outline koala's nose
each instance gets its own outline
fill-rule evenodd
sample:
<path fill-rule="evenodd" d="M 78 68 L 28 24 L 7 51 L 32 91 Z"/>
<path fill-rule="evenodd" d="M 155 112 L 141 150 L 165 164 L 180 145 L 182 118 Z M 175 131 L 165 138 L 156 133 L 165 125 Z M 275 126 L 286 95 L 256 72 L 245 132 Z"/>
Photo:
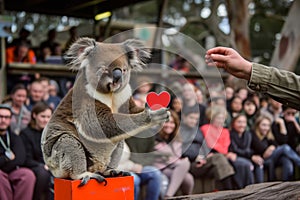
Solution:
<path fill-rule="evenodd" d="M 121 79 L 122 75 L 122 73 L 121 69 L 117 68 L 115 70 L 114 68 L 112 75 L 113 73 L 113 82 L 117 82 Z"/>

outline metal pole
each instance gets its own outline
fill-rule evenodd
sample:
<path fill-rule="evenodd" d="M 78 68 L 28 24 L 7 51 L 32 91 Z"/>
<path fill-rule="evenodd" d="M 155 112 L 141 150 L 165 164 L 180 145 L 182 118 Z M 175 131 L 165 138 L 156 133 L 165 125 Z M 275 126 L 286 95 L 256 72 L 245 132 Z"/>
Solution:
<path fill-rule="evenodd" d="M 6 71 L 5 48 L 5 39 L 6 38 L 2 37 L 0 39 L 0 56 L 1 54 L 0 63 L 1 61 L 0 66 L 0 102 L 2 102 L 2 101 L 5 96 L 7 92 L 7 80 Z M 0 15 L 3 15 L 4 13 L 4 0 L 0 0 Z"/>

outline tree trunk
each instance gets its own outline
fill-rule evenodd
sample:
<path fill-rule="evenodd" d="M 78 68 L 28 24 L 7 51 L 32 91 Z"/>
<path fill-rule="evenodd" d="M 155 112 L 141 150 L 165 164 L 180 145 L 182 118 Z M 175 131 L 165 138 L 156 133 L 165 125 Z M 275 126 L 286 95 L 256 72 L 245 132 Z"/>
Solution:
<path fill-rule="evenodd" d="M 276 47 L 272 57 L 270 65 L 275 66 L 279 68 L 291 71 L 294 71 L 299 57 L 300 51 L 300 24 L 298 20 L 300 19 L 300 1 L 295 1 L 290 9 L 290 10 L 285 23 L 283 26 L 281 33 L 281 37 L 280 41 Z"/>
<path fill-rule="evenodd" d="M 244 57 L 248 59 L 251 58 L 250 42 L 249 31 L 249 20 L 250 16 L 248 11 L 248 7 L 249 3 L 253 0 L 234 1 L 236 0 L 228 0 L 226 1 L 227 5 L 227 8 L 228 14 L 231 30 L 231 36 L 233 39 L 232 47 L 239 51 L 240 54 Z"/>

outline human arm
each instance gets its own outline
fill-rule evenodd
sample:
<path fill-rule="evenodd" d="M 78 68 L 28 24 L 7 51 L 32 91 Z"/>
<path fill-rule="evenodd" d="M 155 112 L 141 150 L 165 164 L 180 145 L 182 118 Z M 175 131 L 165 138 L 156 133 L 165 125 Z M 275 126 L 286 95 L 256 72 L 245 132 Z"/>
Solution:
<path fill-rule="evenodd" d="M 217 66 L 218 68 L 222 68 L 226 70 L 229 73 L 239 78 L 250 80 L 252 67 L 252 64 L 241 56 L 240 55 L 240 54 L 233 49 L 232 48 L 220 47 L 214 47 L 216 48 L 209 49 L 206 54 L 205 58 L 208 65 L 209 66 Z"/>
<path fill-rule="evenodd" d="M 232 152 L 228 152 L 225 156 L 227 156 L 225 157 L 232 161 L 235 161 L 237 157 L 237 154 Z"/>
<path fill-rule="evenodd" d="M 229 73 L 235 76 L 249 81 L 248 86 L 250 89 L 268 94 L 272 98 L 286 105 L 294 108 L 300 111 L 300 106 L 299 102 L 300 96 L 300 77 L 293 73 L 288 71 L 278 69 L 273 67 L 269 67 L 259 64 L 250 62 L 245 59 L 238 54 L 234 49 L 223 47 L 217 47 L 208 50 L 205 58 L 208 66 L 216 66 L 219 68 L 223 68 Z"/>
<path fill-rule="evenodd" d="M 261 165 L 259 166 L 263 165 L 264 161 L 264 159 L 259 155 L 252 155 L 251 160 L 258 165 Z"/>
<path fill-rule="evenodd" d="M 263 158 L 266 159 L 268 158 L 272 155 L 273 151 L 277 148 L 273 145 L 270 145 L 265 151 L 263 154 Z"/>
<path fill-rule="evenodd" d="M 284 118 L 287 129 L 288 129 L 288 125 L 290 128 L 290 126 L 294 127 L 295 132 L 298 134 L 300 134 L 300 126 L 296 119 L 297 118 L 293 115 L 284 115 Z M 290 131 L 289 129 L 288 132 Z"/>
<path fill-rule="evenodd" d="M 256 63 L 252 63 L 252 70 L 251 77 L 248 83 L 248 87 L 253 90 L 264 93 L 268 94 L 272 98 L 277 101 L 289 107 L 296 108 L 294 109 L 300 110 L 300 106 L 299 102 L 300 96 L 300 77 L 293 73 L 288 71 L 282 70 L 273 67 L 269 67 Z"/>
<path fill-rule="evenodd" d="M 285 135 L 287 135 L 287 131 L 284 120 L 282 118 L 278 117 L 275 119 L 275 123 L 278 124 L 279 129 L 280 133 L 280 134 Z"/>
<path fill-rule="evenodd" d="M 277 143 L 281 145 L 282 144 L 284 144 L 288 142 L 288 140 L 289 136 L 288 136 L 286 127 L 284 122 L 281 117 L 280 119 L 279 116 L 272 124 L 272 132 L 274 136 Z"/>

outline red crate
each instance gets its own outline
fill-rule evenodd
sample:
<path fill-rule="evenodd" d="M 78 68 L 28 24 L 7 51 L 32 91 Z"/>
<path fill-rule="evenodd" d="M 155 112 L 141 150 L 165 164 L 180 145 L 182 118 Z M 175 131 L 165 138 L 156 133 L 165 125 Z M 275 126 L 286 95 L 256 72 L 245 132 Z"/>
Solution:
<path fill-rule="evenodd" d="M 134 200 L 134 185 L 132 176 L 125 176 L 127 177 L 122 177 L 106 178 L 107 182 L 107 186 L 104 186 L 104 183 L 98 183 L 95 179 L 90 180 L 87 184 L 79 188 L 80 180 L 70 180 L 55 178 L 54 181 L 54 199 L 57 200 L 101 200 L 123 200 L 121 199 Z"/>

